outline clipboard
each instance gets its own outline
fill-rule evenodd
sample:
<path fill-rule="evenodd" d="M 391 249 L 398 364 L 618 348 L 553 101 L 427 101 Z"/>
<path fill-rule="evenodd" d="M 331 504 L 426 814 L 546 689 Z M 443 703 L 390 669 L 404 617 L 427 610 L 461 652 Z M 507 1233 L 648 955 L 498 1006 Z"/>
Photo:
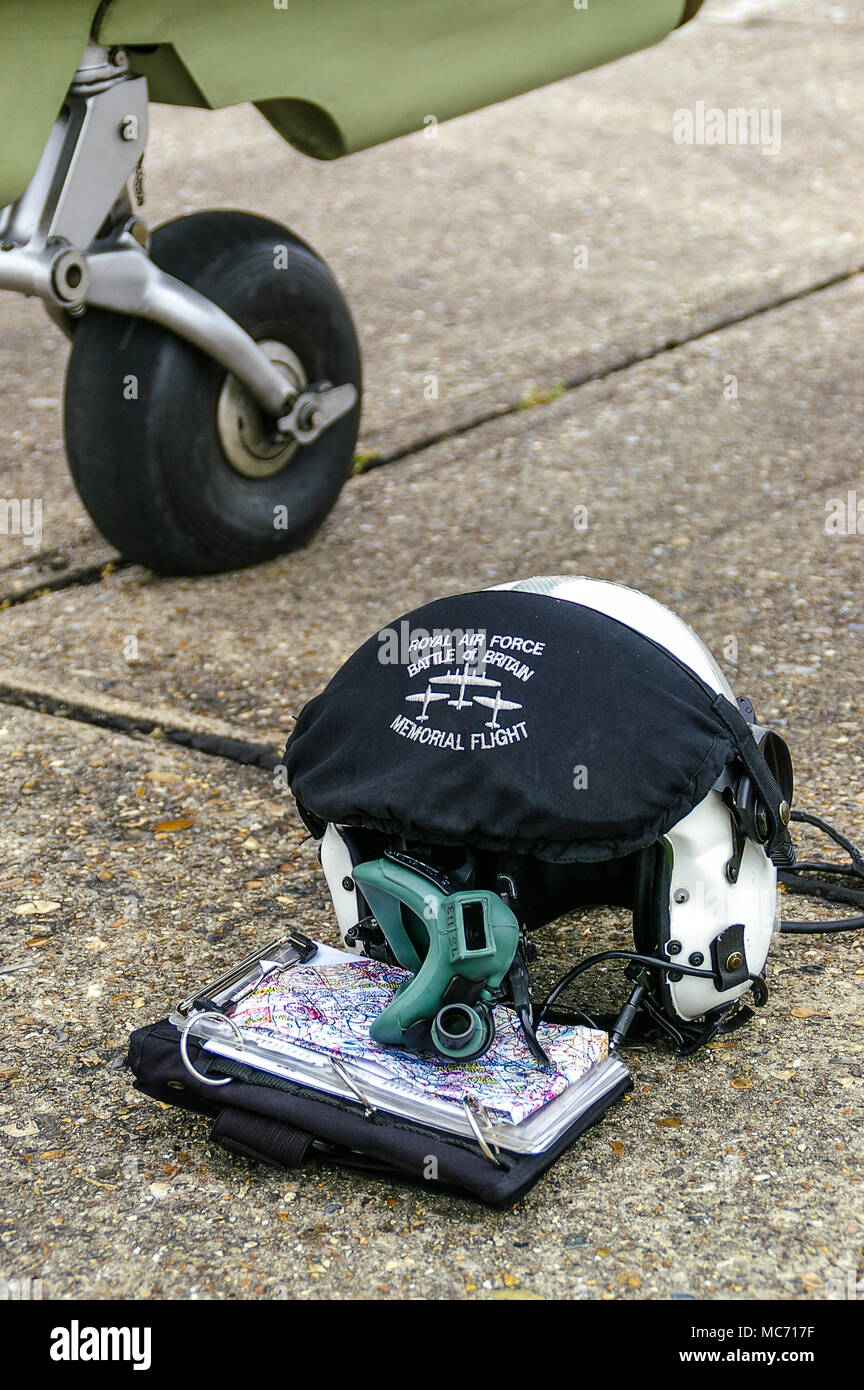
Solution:
<path fill-rule="evenodd" d="M 312 942 L 296 933 L 273 942 L 182 1002 L 169 1020 L 179 1031 L 179 1049 L 185 1068 L 202 1086 L 215 1089 L 230 1084 L 231 1071 L 220 1073 L 219 1060 L 280 1080 L 311 1093 L 362 1107 L 365 1117 L 407 1123 L 421 1130 L 474 1141 L 490 1161 L 497 1162 L 501 1153 L 543 1155 L 579 1120 L 630 1084 L 629 1072 L 619 1058 L 609 1054 L 607 1034 L 574 1025 L 541 1025 L 544 1045 L 556 1066 L 550 1074 L 538 1066 L 521 1036 L 521 1028 L 512 1011 L 496 1004 L 496 1039 L 488 1055 L 475 1062 L 449 1064 L 377 1045 L 368 1039 L 368 1016 L 388 1003 L 408 972 Z M 207 1071 L 189 1057 L 192 1039 L 208 1059 Z"/>

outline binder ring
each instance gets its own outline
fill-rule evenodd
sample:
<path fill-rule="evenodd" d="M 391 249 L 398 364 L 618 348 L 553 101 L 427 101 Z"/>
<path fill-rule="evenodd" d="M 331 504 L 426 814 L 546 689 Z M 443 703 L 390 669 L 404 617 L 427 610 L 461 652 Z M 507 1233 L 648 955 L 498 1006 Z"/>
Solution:
<path fill-rule="evenodd" d="M 498 1146 L 492 1140 L 492 1147 L 490 1147 L 479 1126 L 475 1112 L 475 1107 L 478 1103 L 472 1095 L 466 1095 L 463 1099 L 463 1109 L 471 1129 L 484 1156 L 498 1168 L 503 1168 L 507 1166 L 500 1161 Z"/>
<path fill-rule="evenodd" d="M 218 1079 L 213 1079 L 200 1072 L 191 1061 L 188 1051 L 188 1039 L 195 1025 L 207 1019 L 215 1020 L 228 1025 L 233 1032 L 241 1049 L 243 1045 L 243 1036 L 239 1028 L 232 1020 L 222 1013 L 213 1011 L 193 1014 L 187 1022 L 181 1035 L 180 1044 L 180 1054 L 187 1071 L 197 1080 L 203 1084 L 210 1086 L 223 1086 L 233 1080 L 230 1076 Z"/>
<path fill-rule="evenodd" d="M 373 1117 L 376 1111 L 362 1091 L 351 1076 L 346 1067 L 336 1059 L 330 1056 L 329 1060 L 331 1067 L 336 1074 L 352 1092 L 364 1107 L 367 1119 Z"/>

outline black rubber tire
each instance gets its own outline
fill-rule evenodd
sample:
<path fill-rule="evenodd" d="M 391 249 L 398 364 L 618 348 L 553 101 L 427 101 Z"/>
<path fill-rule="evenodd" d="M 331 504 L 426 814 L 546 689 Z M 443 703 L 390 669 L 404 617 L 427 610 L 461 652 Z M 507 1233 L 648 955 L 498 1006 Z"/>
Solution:
<path fill-rule="evenodd" d="M 359 347 L 349 309 L 329 269 L 311 249 L 280 224 L 236 211 L 209 211 L 173 220 L 154 231 L 150 252 L 156 265 L 211 298 L 257 339 L 274 339 L 287 345 L 302 362 L 308 381 L 352 382 L 358 389 L 358 405 L 268 478 L 248 478 L 229 466 L 217 431 L 217 404 L 226 370 L 159 325 L 105 311 L 88 310 L 77 326 L 67 371 L 65 405 L 66 444 L 71 473 L 81 499 L 99 530 L 127 558 L 165 574 L 218 572 L 259 562 L 302 544 L 321 524 L 350 474 L 360 414 L 361 370 Z M 124 382 L 136 378 L 137 399 L 125 399 Z M 288 528 L 275 525 L 276 508 L 287 508 Z"/>

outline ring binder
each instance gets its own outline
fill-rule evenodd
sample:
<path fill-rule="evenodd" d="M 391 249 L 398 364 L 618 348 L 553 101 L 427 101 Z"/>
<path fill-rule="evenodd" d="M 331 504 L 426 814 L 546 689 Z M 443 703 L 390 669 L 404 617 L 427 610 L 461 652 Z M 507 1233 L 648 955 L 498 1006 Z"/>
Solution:
<path fill-rule="evenodd" d="M 318 1159 L 368 1173 L 402 1175 L 442 1189 L 463 1191 L 501 1208 L 511 1205 L 577 1136 L 599 1120 L 610 1105 L 633 1086 L 628 1071 L 598 1029 L 542 1023 L 541 1034 L 553 1068 L 545 1071 L 531 1055 L 514 1012 L 496 1004 L 495 1044 L 481 1060 L 448 1064 L 373 1043 L 367 1021 L 391 999 L 406 972 L 380 962 L 320 946 L 306 960 L 284 939 L 247 958 L 208 989 L 183 1002 L 190 1008 L 133 1034 L 128 1059 L 139 1089 L 159 1100 L 231 1122 L 214 1124 L 211 1136 L 231 1152 L 283 1165 Z M 208 1075 L 206 1061 L 213 1063 L 216 1076 Z"/>

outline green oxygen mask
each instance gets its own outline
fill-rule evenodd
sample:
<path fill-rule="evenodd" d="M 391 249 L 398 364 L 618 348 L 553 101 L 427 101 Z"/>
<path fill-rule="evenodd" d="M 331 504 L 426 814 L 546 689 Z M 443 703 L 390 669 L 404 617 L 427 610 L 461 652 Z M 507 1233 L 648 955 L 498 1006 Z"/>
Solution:
<path fill-rule="evenodd" d="M 502 984 L 511 971 L 520 945 L 520 925 L 509 905 L 493 890 L 456 890 L 446 874 L 409 855 L 394 851 L 354 867 L 353 875 L 398 964 L 414 976 L 403 984 L 369 1029 L 372 1039 L 380 1044 L 401 1046 L 414 1051 L 433 1051 L 448 1062 L 473 1060 L 486 1053 L 494 1037 L 492 1002 L 502 997 Z"/>

